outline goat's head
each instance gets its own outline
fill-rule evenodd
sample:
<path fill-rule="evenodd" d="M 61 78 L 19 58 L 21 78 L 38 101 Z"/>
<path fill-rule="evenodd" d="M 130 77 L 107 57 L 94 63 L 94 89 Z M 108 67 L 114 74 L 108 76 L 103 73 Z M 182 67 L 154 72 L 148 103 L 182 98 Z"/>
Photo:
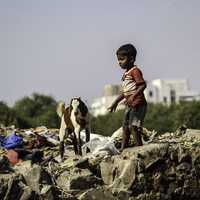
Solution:
<path fill-rule="evenodd" d="M 72 98 L 70 104 L 71 105 L 73 109 L 77 109 L 80 103 L 80 97 L 78 98 Z"/>
<path fill-rule="evenodd" d="M 80 112 L 82 116 L 85 116 L 86 115 L 88 111 L 87 107 L 83 101 L 82 101 L 80 97 L 78 98 L 72 98 L 71 100 L 71 104 L 70 102 L 71 109 L 73 109 L 75 114 L 78 114 Z"/>

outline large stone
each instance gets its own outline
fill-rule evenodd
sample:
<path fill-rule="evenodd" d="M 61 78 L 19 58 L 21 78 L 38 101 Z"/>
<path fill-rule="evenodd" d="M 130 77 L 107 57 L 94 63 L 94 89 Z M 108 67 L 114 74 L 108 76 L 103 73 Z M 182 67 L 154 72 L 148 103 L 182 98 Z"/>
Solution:
<path fill-rule="evenodd" d="M 200 140 L 200 130 L 196 129 L 187 129 L 185 135 L 183 136 L 188 137 L 192 137 L 196 139 L 196 140 Z"/>
<path fill-rule="evenodd" d="M 57 179 L 56 182 L 58 186 L 67 191 L 70 190 L 83 190 L 91 188 L 96 186 L 97 185 L 102 184 L 102 180 L 99 178 L 93 175 L 88 169 L 84 169 L 74 168 L 73 170 L 69 171 L 65 171 L 62 173 L 60 175 Z"/>
<path fill-rule="evenodd" d="M 0 198 L 4 200 L 9 200 L 16 199 L 16 200 L 20 199 L 21 196 L 23 192 L 23 185 L 24 187 L 23 181 L 23 177 L 19 175 L 13 174 L 5 174 L 0 176 Z"/>
<path fill-rule="evenodd" d="M 50 175 L 45 169 L 40 166 L 35 164 L 33 165 L 28 161 L 21 163 L 15 167 L 15 171 L 20 174 L 22 174 L 24 178 L 27 185 L 28 186 L 34 191 L 38 194 L 40 194 L 43 188 L 43 187 L 47 187 L 44 185 L 53 185 L 53 183 Z"/>
<path fill-rule="evenodd" d="M 165 143 L 151 143 L 153 144 L 149 144 L 141 146 L 130 148 L 125 149 L 122 153 L 121 156 L 128 158 L 133 158 L 142 157 L 145 165 L 146 167 L 149 163 L 153 162 L 159 158 L 163 158 L 168 152 L 168 150 L 169 144 Z"/>
<path fill-rule="evenodd" d="M 1 197 L 5 196 L 6 193 L 8 188 L 8 184 L 9 180 L 14 176 L 11 174 L 0 174 L 0 196 L 3 196 Z"/>
<path fill-rule="evenodd" d="M 115 157 L 108 161 L 104 161 L 100 164 L 101 168 L 101 172 L 102 178 L 105 184 L 110 185 L 114 190 L 117 189 L 118 191 L 127 190 L 130 188 L 133 183 L 135 179 L 136 174 L 135 176 L 137 165 L 137 160 L 135 159 L 127 159 L 129 160 L 123 159 L 119 159 L 119 157 Z"/>
<path fill-rule="evenodd" d="M 28 200 L 32 199 L 36 200 L 39 199 L 39 195 L 35 192 L 30 189 L 31 188 L 27 186 L 23 188 L 23 192 L 20 198 L 20 200 Z"/>
<path fill-rule="evenodd" d="M 121 155 L 114 156 L 104 160 L 100 163 L 101 175 L 104 182 L 104 184 L 109 185 L 110 188 L 112 188 L 113 192 L 117 192 L 129 190 L 134 183 L 134 182 L 136 178 L 136 173 L 142 173 L 144 167 L 141 166 L 144 166 L 140 162 L 141 158 L 142 159 L 144 164 L 149 168 L 149 170 L 154 168 L 163 161 L 162 159 L 165 154 L 166 156 L 168 149 L 168 145 L 166 144 L 148 144 L 150 145 L 146 145 L 138 147 L 129 148 L 125 149 Z"/>
<path fill-rule="evenodd" d="M 56 184 L 61 188 L 64 190 L 69 190 L 70 187 L 69 186 L 70 172 L 66 170 L 65 172 L 64 170 L 64 172 L 60 174 L 56 180 Z"/>

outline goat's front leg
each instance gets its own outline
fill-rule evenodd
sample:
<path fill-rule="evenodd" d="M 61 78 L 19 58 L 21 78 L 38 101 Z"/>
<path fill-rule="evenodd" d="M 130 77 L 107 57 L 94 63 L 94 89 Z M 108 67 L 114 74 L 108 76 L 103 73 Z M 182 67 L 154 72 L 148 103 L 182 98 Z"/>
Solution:
<path fill-rule="evenodd" d="M 89 142 L 90 140 L 90 131 L 89 127 L 87 127 L 85 128 L 86 138 L 86 142 Z"/>
<path fill-rule="evenodd" d="M 86 138 L 86 143 L 90 141 L 90 131 L 89 127 L 87 127 L 85 128 Z M 88 152 L 89 154 L 90 150 L 87 146 L 86 151 L 87 154 Z"/>
<path fill-rule="evenodd" d="M 72 142 L 73 142 L 74 150 L 75 154 L 78 154 L 77 142 L 77 138 L 75 133 L 73 133 Z"/>
<path fill-rule="evenodd" d="M 80 126 L 77 126 L 75 129 L 75 134 L 77 139 L 78 147 L 78 154 L 81 155 L 82 155 L 82 153 L 81 146 L 82 146 L 81 142 L 81 138 L 80 133 L 81 129 Z"/>

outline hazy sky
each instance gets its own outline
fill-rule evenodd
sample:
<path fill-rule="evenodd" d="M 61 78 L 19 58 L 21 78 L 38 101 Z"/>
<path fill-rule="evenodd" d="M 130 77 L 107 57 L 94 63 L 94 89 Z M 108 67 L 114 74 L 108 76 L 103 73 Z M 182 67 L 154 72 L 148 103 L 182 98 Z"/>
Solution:
<path fill-rule="evenodd" d="M 147 81 L 158 78 L 189 78 L 192 89 L 199 90 L 200 78 L 199 60 L 200 56 L 200 0 L 164 0 L 0 0 L 0 100 L 3 100 L 10 104 L 16 100 L 24 96 L 30 95 L 34 92 L 38 92 L 53 96 L 58 100 L 62 99 L 68 102 L 71 97 L 80 96 L 89 102 L 94 98 L 102 95 L 104 85 L 110 83 L 115 84 L 120 82 L 122 71 L 118 66 L 115 54 L 116 49 L 121 45 L 127 43 L 133 43 L 138 50 L 137 64 L 140 66 Z"/>

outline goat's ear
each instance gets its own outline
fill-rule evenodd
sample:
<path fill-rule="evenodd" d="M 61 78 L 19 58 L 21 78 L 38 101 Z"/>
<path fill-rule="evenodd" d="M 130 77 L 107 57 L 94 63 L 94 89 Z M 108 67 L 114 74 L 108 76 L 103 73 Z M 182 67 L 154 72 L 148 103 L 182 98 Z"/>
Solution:
<path fill-rule="evenodd" d="M 78 97 L 79 100 L 81 100 L 81 97 Z"/>

